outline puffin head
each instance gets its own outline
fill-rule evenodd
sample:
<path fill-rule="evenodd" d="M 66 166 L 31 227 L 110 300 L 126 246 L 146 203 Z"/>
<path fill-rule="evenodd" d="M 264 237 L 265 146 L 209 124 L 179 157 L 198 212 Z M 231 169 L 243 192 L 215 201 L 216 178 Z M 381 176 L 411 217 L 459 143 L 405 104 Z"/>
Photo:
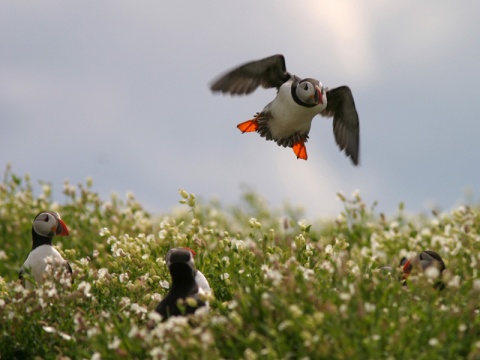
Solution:
<path fill-rule="evenodd" d="M 322 104 L 324 103 L 323 94 L 323 88 L 321 83 L 317 80 L 310 78 L 306 78 L 293 85 L 292 90 L 292 94 L 295 101 L 301 105 L 311 107 Z"/>
<path fill-rule="evenodd" d="M 194 269 L 194 259 L 195 253 L 192 249 L 188 248 L 173 248 L 166 253 L 165 259 L 167 266 L 170 268 L 172 264 L 179 263 L 184 263 L 186 264 L 193 269 Z"/>
<path fill-rule="evenodd" d="M 41 236 L 49 238 L 53 238 L 55 235 L 60 236 L 65 236 L 69 235 L 68 229 L 66 225 L 63 221 L 58 213 L 49 211 L 50 212 L 42 212 L 37 215 L 34 220 L 32 228 L 35 233 Z"/>
<path fill-rule="evenodd" d="M 437 269 L 440 276 L 446 268 L 445 264 L 443 260 L 439 254 L 434 251 L 430 250 L 426 250 L 409 259 L 403 257 L 400 262 L 400 266 L 402 269 L 403 274 L 402 276 L 402 280 L 406 280 L 410 274 L 412 272 L 416 269 L 418 271 L 426 271 L 428 268 L 433 267 Z M 442 290 L 445 286 L 440 280 L 433 287 Z"/>

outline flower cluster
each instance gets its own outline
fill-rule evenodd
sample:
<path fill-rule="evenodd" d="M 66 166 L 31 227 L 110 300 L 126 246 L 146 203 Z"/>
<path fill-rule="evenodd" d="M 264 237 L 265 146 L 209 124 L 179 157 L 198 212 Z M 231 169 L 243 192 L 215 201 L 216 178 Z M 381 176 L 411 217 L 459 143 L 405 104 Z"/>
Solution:
<path fill-rule="evenodd" d="M 305 220 L 303 212 L 288 206 L 278 210 L 271 210 L 264 199 L 250 191 L 245 192 L 241 204 L 225 209 L 216 199 L 206 203 L 191 193 L 180 189 L 180 206 L 167 214 L 152 216 L 128 193 L 124 202 L 115 193 L 105 202 L 92 190 L 94 180 L 75 186 L 66 181 L 64 185 L 65 205 L 53 202 L 51 184 L 41 183 L 36 197 L 29 176 L 17 177 L 8 168 L 0 189 L 0 234 L 4 237 L 0 243 L 0 354 L 6 358 L 83 358 L 87 359 L 242 358 L 249 359 L 306 358 L 476 358 L 480 356 L 478 297 L 480 293 L 480 209 L 461 205 L 451 211 L 424 216 L 407 215 L 403 203 L 392 218 L 375 212 L 375 204 L 367 207 L 358 190 L 349 196 L 338 194 L 345 209 L 334 219 Z M 52 277 L 36 288 L 27 290 L 20 285 L 15 271 L 23 262 L 31 243 L 30 232 L 32 216 L 46 208 L 60 212 L 72 231 L 70 237 L 56 241 L 55 245 L 73 267 L 73 284 L 52 269 Z M 188 247 L 196 250 L 195 265 L 207 277 L 214 293 L 209 300 L 210 308 L 188 317 L 173 317 L 163 322 L 154 309 L 170 289 L 171 283 L 164 256 L 171 247 Z M 405 286 L 401 280 L 400 258 L 408 258 L 426 249 L 436 250 L 444 259 L 447 269 L 442 273 L 436 268 L 410 274 Z M 440 280 L 446 285 L 443 291 L 435 290 L 433 285 Z"/>

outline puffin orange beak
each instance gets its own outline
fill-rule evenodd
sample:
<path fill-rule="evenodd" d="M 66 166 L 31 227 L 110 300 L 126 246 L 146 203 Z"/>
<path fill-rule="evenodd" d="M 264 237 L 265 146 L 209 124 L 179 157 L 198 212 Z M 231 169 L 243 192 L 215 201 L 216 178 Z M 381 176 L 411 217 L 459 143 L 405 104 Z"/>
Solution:
<path fill-rule="evenodd" d="M 59 226 L 57 226 L 56 233 L 57 236 L 68 236 L 69 234 L 68 228 L 67 227 L 65 223 L 61 219 L 57 219 L 59 224 Z"/>
<path fill-rule="evenodd" d="M 404 265 L 402 270 L 403 270 L 404 273 L 402 277 L 402 280 L 405 280 L 409 275 L 411 271 L 409 267 L 410 263 L 410 260 L 408 260 Z"/>
<path fill-rule="evenodd" d="M 316 89 L 318 98 L 317 105 L 319 104 L 323 104 L 323 98 L 321 89 L 317 86 Z"/>
<path fill-rule="evenodd" d="M 186 247 L 183 248 L 187 250 L 192 254 L 192 255 L 194 259 L 196 255 L 196 253 L 193 249 Z"/>

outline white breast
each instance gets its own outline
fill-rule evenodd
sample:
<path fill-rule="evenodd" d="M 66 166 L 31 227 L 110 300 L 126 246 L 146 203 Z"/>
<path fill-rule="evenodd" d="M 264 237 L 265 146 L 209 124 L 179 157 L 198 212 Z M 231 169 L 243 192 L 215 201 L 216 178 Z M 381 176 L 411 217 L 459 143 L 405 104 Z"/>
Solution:
<path fill-rule="evenodd" d="M 27 259 L 23 265 L 22 268 L 23 271 L 28 271 L 27 269 L 31 268 L 31 273 L 37 284 L 42 284 L 47 264 L 52 264 L 52 266 L 64 266 L 65 261 L 62 257 L 59 252 L 50 245 L 42 245 L 31 251 Z M 31 284 L 27 281 L 25 285 L 26 288 L 32 288 Z"/>
<path fill-rule="evenodd" d="M 197 269 L 195 276 L 195 281 L 199 288 L 199 294 L 203 294 L 208 296 L 212 295 L 212 292 L 208 282 L 205 276 L 198 270 Z M 205 309 L 209 309 L 209 301 L 205 301 Z"/>
<path fill-rule="evenodd" d="M 292 99 L 291 90 L 292 81 L 288 81 L 280 87 L 277 97 L 269 104 L 265 107 L 264 111 L 268 111 L 272 114 L 272 118 L 269 121 L 269 127 L 274 139 L 286 138 L 295 133 L 308 133 L 310 130 L 311 124 L 313 117 L 323 111 L 327 104 L 322 104 L 312 107 L 305 107 L 298 104 Z"/>
<path fill-rule="evenodd" d="M 195 276 L 195 280 L 197 284 L 205 293 L 210 295 L 211 293 L 211 289 L 207 280 L 205 276 L 198 270 L 197 271 Z"/>

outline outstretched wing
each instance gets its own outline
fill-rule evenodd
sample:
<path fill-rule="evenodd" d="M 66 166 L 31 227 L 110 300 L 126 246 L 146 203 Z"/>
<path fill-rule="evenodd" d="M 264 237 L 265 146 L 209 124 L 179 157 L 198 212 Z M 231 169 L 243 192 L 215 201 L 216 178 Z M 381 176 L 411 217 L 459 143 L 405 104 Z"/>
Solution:
<path fill-rule="evenodd" d="M 286 70 L 285 60 L 283 55 L 274 55 L 263 59 L 247 63 L 236 68 L 228 72 L 220 77 L 211 84 L 211 90 L 215 92 L 220 91 L 223 93 L 228 93 L 233 95 L 248 94 L 254 91 L 260 86 L 266 88 L 279 87 L 290 78 L 290 74 Z"/>
<path fill-rule="evenodd" d="M 327 107 L 320 115 L 328 117 L 333 117 L 333 129 L 336 142 L 339 147 L 342 151 L 344 150 L 347 157 L 350 157 L 355 166 L 359 164 L 359 118 L 355 106 L 354 100 L 350 89 L 346 86 L 342 86 L 327 91 Z"/>

